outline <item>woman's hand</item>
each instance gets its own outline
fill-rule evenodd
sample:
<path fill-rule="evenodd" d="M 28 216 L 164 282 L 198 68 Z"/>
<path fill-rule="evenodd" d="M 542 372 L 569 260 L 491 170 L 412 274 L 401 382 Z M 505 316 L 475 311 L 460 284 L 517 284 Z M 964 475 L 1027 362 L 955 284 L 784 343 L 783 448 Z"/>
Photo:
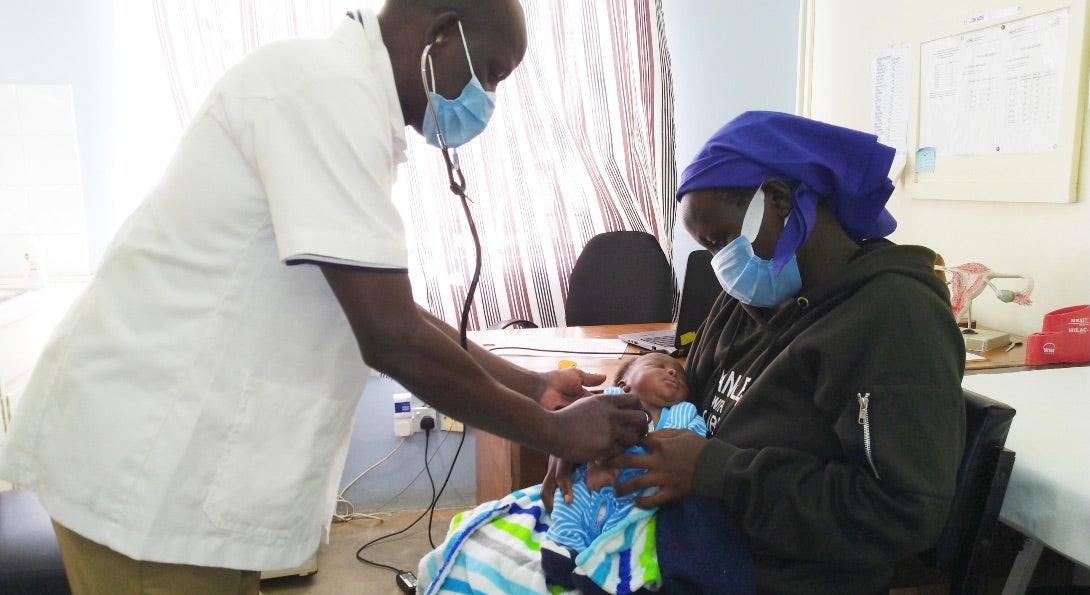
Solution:
<path fill-rule="evenodd" d="M 573 496 L 571 480 L 571 474 L 573 463 L 553 456 L 549 456 L 547 473 L 542 483 L 541 498 L 547 512 L 552 513 L 554 502 L 554 491 L 559 487 L 565 503 L 570 504 L 573 500 Z"/>
<path fill-rule="evenodd" d="M 593 492 L 598 491 L 606 487 L 612 487 L 619 477 L 621 470 L 608 467 L 601 464 L 595 461 L 591 461 L 587 463 L 585 483 L 589 491 Z"/>
<path fill-rule="evenodd" d="M 586 372 L 577 368 L 568 368 L 542 373 L 544 381 L 544 389 L 537 399 L 541 406 L 549 410 L 555 410 L 560 409 L 583 397 L 592 394 L 584 387 L 600 385 L 607 377 L 603 374 Z"/>
<path fill-rule="evenodd" d="M 644 468 L 647 472 L 615 486 L 616 496 L 621 497 L 651 487 L 659 487 L 658 491 L 646 496 L 634 498 L 634 503 L 641 508 L 654 508 L 690 495 L 692 491 L 692 481 L 697 459 L 707 440 L 691 431 L 682 429 L 665 429 L 648 434 L 641 444 L 649 454 L 622 454 L 605 461 L 609 466 L 617 468 Z"/>

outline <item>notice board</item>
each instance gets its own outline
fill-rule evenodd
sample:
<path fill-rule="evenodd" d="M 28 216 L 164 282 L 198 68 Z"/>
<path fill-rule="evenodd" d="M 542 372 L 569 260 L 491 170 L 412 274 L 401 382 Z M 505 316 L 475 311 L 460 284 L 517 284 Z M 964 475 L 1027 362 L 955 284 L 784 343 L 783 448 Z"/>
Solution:
<path fill-rule="evenodd" d="M 909 197 L 917 199 L 1063 203 L 1076 200 L 1080 153 L 1088 91 L 1087 0 L 1028 0 L 1013 3 L 990 0 L 947 2 L 932 0 L 894 4 L 861 0 L 810 0 L 811 18 L 843 19 L 845 35 L 867 23 L 859 35 L 877 57 L 872 58 L 872 109 L 876 113 L 904 104 L 903 121 L 891 120 L 903 132 L 892 140 L 904 162 L 900 183 Z M 892 97 L 878 100 L 880 76 L 899 80 L 884 87 Z M 823 44 L 840 43 L 813 37 L 810 51 L 822 51 Z M 898 103 L 896 85 L 905 86 L 904 101 Z M 890 72 L 906 72 L 903 82 Z"/>

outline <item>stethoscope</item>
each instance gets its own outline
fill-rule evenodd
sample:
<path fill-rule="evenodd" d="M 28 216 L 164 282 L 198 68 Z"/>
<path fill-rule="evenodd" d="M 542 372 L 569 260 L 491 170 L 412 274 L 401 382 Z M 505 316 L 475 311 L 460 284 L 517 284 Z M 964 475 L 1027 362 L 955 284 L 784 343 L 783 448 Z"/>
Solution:
<path fill-rule="evenodd" d="M 462 348 L 468 351 L 467 334 L 468 320 L 473 298 L 479 283 L 482 266 L 482 250 L 476 226 L 471 214 L 466 188 L 465 178 L 459 163 L 456 149 L 451 149 L 445 142 L 434 104 L 429 90 L 434 88 L 434 79 L 429 87 L 428 70 L 430 63 L 430 49 L 443 38 L 439 38 L 435 41 L 426 45 L 421 55 L 420 63 L 422 82 L 435 124 L 436 134 L 447 171 L 450 191 L 460 199 L 474 245 L 475 257 L 473 274 L 462 308 L 459 325 L 459 338 Z"/>
<path fill-rule="evenodd" d="M 437 41 L 441 41 L 442 37 L 424 47 L 421 57 L 421 71 L 422 81 L 434 120 L 441 151 L 447 171 L 450 191 L 460 199 L 473 242 L 475 251 L 474 270 L 461 312 L 459 324 L 459 338 L 461 347 L 468 351 L 467 330 L 469 315 L 475 293 L 479 283 L 482 267 L 482 251 L 478 233 L 469 206 L 470 201 L 466 193 L 466 181 L 458 160 L 457 152 L 446 145 L 429 89 L 434 87 L 434 80 L 429 87 L 426 67 L 430 64 L 430 51 Z M 350 12 L 349 16 L 353 18 L 363 26 L 364 22 L 361 11 L 356 10 L 354 14 Z"/>

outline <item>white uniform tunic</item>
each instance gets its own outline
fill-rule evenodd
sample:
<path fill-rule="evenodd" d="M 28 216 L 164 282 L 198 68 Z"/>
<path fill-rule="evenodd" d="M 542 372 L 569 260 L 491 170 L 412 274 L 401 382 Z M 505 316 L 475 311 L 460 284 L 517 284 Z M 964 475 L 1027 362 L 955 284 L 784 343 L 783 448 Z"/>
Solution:
<path fill-rule="evenodd" d="M 339 261 L 374 267 L 405 269 L 407 262 L 403 223 L 389 197 L 398 164 L 404 160 L 404 125 L 389 60 L 374 13 L 365 13 L 364 25 L 348 19 L 329 39 L 283 41 L 256 50 L 223 78 L 197 113 L 163 179 L 125 224 L 107 251 L 91 285 L 58 327 L 36 368 L 0 457 L 1 476 L 36 491 L 53 519 L 88 538 L 139 560 L 258 570 L 294 566 L 314 552 L 331 513 L 356 406 L 368 375 L 346 318 L 317 266 L 286 264 L 299 259 Z"/>

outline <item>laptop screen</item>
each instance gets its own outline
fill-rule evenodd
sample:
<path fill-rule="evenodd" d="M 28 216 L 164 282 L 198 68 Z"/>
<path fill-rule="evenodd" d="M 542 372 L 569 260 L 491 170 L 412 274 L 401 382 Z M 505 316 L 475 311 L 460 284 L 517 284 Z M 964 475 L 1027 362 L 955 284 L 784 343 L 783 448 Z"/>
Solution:
<path fill-rule="evenodd" d="M 705 250 L 696 250 L 689 254 L 683 285 L 676 328 L 672 330 L 652 331 L 622 334 L 617 338 L 644 349 L 664 352 L 677 357 L 684 356 L 695 337 L 696 331 L 707 315 L 716 298 L 722 290 L 711 267 L 711 253 Z"/>

